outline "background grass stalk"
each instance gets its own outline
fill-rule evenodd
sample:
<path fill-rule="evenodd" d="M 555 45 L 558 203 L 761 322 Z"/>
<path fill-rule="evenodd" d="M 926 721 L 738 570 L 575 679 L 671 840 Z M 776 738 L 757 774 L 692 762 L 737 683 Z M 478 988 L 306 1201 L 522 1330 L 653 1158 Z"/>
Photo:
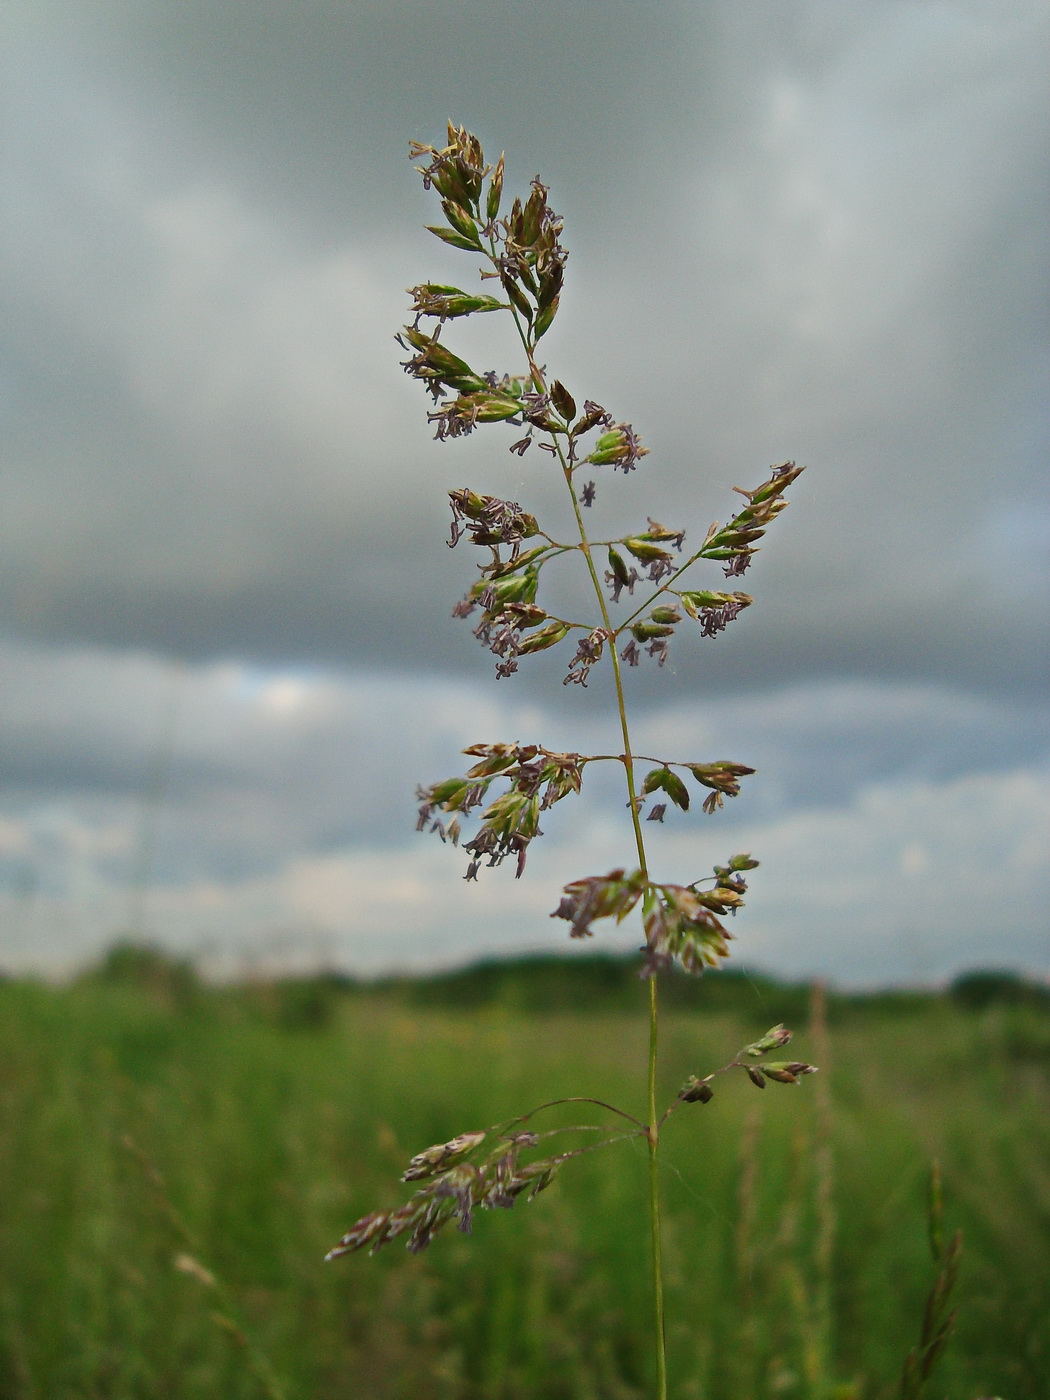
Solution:
<path fill-rule="evenodd" d="M 666 1331 L 664 1301 L 664 1276 L 662 1250 L 659 1166 L 659 1121 L 657 1117 L 656 1080 L 658 1049 L 658 1003 L 657 978 L 649 980 L 649 1052 L 648 1075 L 649 1125 L 648 1141 L 650 1226 L 651 1236 L 657 1383 L 657 1400 L 667 1400 Z"/>
<path fill-rule="evenodd" d="M 826 989 L 823 980 L 817 978 L 812 987 L 810 1001 L 810 1034 L 815 1054 L 824 1070 L 814 1088 L 814 1179 L 816 1228 L 815 1244 L 814 1326 L 817 1357 L 817 1377 L 812 1387 L 821 1400 L 830 1388 L 833 1324 L 832 1285 L 837 1219 L 835 1199 L 834 1124 L 829 1070 L 831 1061 L 827 1024 Z"/>

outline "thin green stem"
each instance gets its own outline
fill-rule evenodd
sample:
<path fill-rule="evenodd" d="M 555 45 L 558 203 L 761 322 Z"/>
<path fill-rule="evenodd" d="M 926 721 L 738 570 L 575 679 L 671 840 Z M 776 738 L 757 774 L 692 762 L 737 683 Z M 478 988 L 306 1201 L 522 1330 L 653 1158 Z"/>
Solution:
<path fill-rule="evenodd" d="M 634 777 L 633 757 L 627 721 L 621 669 L 615 646 L 611 646 L 610 653 L 613 668 L 619 716 L 624 745 L 623 755 L 636 848 L 643 877 L 648 878 L 647 865 Z M 615 635 L 601 583 L 594 562 L 579 502 L 572 479 L 572 468 L 557 437 L 551 435 L 572 505 L 580 538 L 580 549 L 584 556 L 605 629 L 611 636 Z M 520 339 L 528 360 L 532 382 L 537 393 L 547 392 L 543 373 L 535 363 L 534 352 L 516 309 L 512 307 L 511 312 Z"/>
<path fill-rule="evenodd" d="M 657 1376 L 657 1400 L 667 1400 L 665 1325 L 659 1181 L 659 1123 L 656 1104 L 656 1082 L 659 1036 L 657 981 L 655 975 L 649 982 L 648 1127 L 650 1210 Z M 627 720 L 621 668 L 614 639 L 610 648 L 624 748 L 623 759 L 632 821 L 640 869 L 645 880 L 649 879 L 634 772 L 634 761 Z M 607 606 L 594 563 L 569 465 L 557 443 L 559 457 L 581 536 L 581 549 L 585 557 L 606 630 L 613 633 Z"/>
<path fill-rule="evenodd" d="M 738 1059 L 734 1060 L 696 1081 L 697 1084 L 708 1084 L 715 1078 L 735 1068 L 747 1070 L 748 1065 Z M 686 1094 L 691 1086 L 686 1086 L 679 1093 L 660 1117 L 659 1121 L 660 1127 L 686 1100 Z"/>
<path fill-rule="evenodd" d="M 649 981 L 649 1025 L 648 1101 L 649 1119 L 648 1136 L 651 1240 L 656 1338 L 657 1384 L 657 1400 L 667 1400 L 666 1348 L 663 1286 L 663 1271 L 658 1151 L 660 1122 L 657 1116 L 656 1097 L 656 1077 L 658 1046 L 658 1013 L 657 980 L 654 975 Z"/>
<path fill-rule="evenodd" d="M 542 1104 L 521 1115 L 497 1125 L 497 1130 L 505 1130 L 517 1124 L 529 1121 L 534 1115 L 547 1109 L 568 1104 L 585 1103 L 594 1105 L 607 1110 L 632 1123 L 644 1133 L 647 1131 L 645 1125 L 632 1115 L 603 1100 L 587 1096 L 570 1096 Z"/>
<path fill-rule="evenodd" d="M 655 976 L 649 980 L 649 1043 L 647 1083 L 648 1123 L 646 1130 L 649 1152 L 650 1221 L 652 1253 L 654 1315 L 657 1380 L 655 1400 L 667 1400 L 666 1336 L 664 1302 L 659 1175 L 659 1121 L 656 1105 L 656 1086 L 659 1038 L 657 981 Z M 643 879 L 648 880 L 647 861 L 642 830 L 620 662 L 616 648 L 616 638 L 620 629 L 613 628 L 572 477 L 572 469 L 557 435 L 551 434 L 572 505 L 580 538 L 580 549 L 584 556 L 605 629 L 610 639 L 609 653 L 612 665 L 623 744 L 623 762 L 639 866 Z M 511 310 L 518 334 L 526 354 L 534 387 L 537 393 L 547 392 L 544 375 L 535 362 L 534 350 L 516 309 Z"/>
<path fill-rule="evenodd" d="M 633 758 L 638 761 L 656 764 L 662 767 L 672 767 L 689 768 L 695 766 L 693 762 L 680 760 L 669 760 L 653 756 L 634 753 Z M 599 754 L 587 756 L 585 761 L 589 762 L 600 761 L 608 761 L 623 762 L 623 755 L 615 754 Z"/>
<path fill-rule="evenodd" d="M 682 564 L 635 609 L 632 613 L 621 622 L 618 632 L 621 632 L 655 601 L 661 594 L 672 591 L 672 584 L 677 580 L 702 557 L 702 549 L 692 556 Z"/>

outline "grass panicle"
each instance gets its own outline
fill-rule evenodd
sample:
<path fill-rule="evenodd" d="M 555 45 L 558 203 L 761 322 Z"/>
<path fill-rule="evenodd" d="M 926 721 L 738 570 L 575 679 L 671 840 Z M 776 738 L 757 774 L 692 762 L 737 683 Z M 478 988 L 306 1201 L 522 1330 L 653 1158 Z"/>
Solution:
<path fill-rule="evenodd" d="M 735 488 L 745 502 L 686 549 L 686 529 L 649 518 L 622 536 L 598 539 L 585 521 L 596 505 L 599 478 L 635 472 L 650 452 L 631 423 L 574 390 L 540 363 L 540 345 L 558 314 L 568 256 L 562 224 L 539 177 L 517 198 L 507 192 L 505 159 L 489 164 L 477 136 L 450 121 L 444 147 L 414 141 L 409 148 L 425 186 L 439 199 L 444 222 L 427 227 L 442 243 L 482 263 L 476 289 L 429 281 L 410 288 L 412 319 L 397 338 L 407 355 L 402 367 L 427 390 L 436 440 L 454 440 L 491 426 L 514 433 L 508 450 L 534 463 L 536 475 L 561 478 L 566 511 L 550 528 L 524 505 L 465 485 L 449 490 L 452 548 L 464 540 L 481 553 L 477 577 L 454 610 L 496 659 L 496 678 L 507 679 L 541 653 L 567 649 L 562 685 L 584 688 L 600 673 L 606 679 L 623 749 L 617 754 L 558 753 L 533 740 L 472 743 L 466 772 L 419 787 L 418 826 L 465 850 L 467 881 L 510 858 L 520 879 L 545 811 L 582 791 L 586 768 L 597 761 L 621 764 L 634 838 L 631 860 L 603 873 L 587 873 L 567 883 L 552 916 L 569 922 L 571 938 L 592 938 L 596 925 L 640 916 L 644 947 L 639 972 L 648 983 L 646 1109 L 637 1129 L 647 1148 L 655 1396 L 668 1395 L 660 1155 L 660 1129 L 681 1105 L 710 1102 L 715 1075 L 740 1067 L 755 1086 L 799 1083 L 814 1067 L 803 1061 L 768 1058 L 790 1035 L 780 1026 L 741 1058 L 702 1078 L 693 1075 L 667 1107 L 657 1098 L 660 1043 L 659 980 L 675 967 L 697 976 L 730 956 L 727 920 L 744 905 L 748 874 L 759 864 L 747 853 L 733 854 L 708 877 L 681 883 L 655 881 L 650 877 L 643 822 L 663 822 L 669 810 L 690 811 L 692 782 L 703 790 L 702 812 L 712 816 L 755 770 L 739 760 L 643 758 L 632 749 L 623 672 L 648 660 L 663 668 L 673 640 L 692 623 L 701 641 L 724 632 L 755 601 L 748 593 L 711 587 L 693 566 L 736 580 L 747 571 L 766 531 L 787 506 L 786 493 L 803 469 L 784 461 L 753 489 Z M 330 1259 L 406 1235 L 409 1251 L 419 1252 L 452 1220 L 467 1234 L 477 1210 L 534 1198 L 581 1149 L 524 1161 L 521 1154 L 536 1144 L 521 1137 L 499 1138 L 482 1154 L 483 1135 L 471 1134 L 421 1151 L 427 1179 L 407 1202 L 360 1217 L 328 1253 Z M 504 316 L 517 362 L 510 371 L 472 365 L 457 334 L 465 320 Z M 571 616 L 547 586 L 546 565 L 575 555 L 594 594 L 591 617 Z"/>

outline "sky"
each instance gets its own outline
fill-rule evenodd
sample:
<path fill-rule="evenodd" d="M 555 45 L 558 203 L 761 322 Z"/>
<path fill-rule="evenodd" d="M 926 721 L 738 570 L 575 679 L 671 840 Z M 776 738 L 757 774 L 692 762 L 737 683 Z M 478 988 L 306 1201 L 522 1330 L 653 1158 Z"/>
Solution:
<path fill-rule="evenodd" d="M 451 608 L 474 576 L 468 545 L 449 551 L 447 490 L 466 486 L 519 501 L 556 535 L 568 519 L 548 458 L 509 454 L 512 427 L 437 443 L 393 337 L 408 316 L 405 288 L 427 280 L 473 285 L 477 266 L 423 231 L 441 216 L 406 159 L 409 138 L 441 144 L 447 117 L 475 129 L 517 193 L 540 173 L 565 224 L 567 290 L 544 349 L 550 372 L 636 427 L 651 451 L 629 479 L 598 470 L 594 528 L 619 534 L 651 515 L 697 536 L 782 460 L 808 466 L 744 582 L 756 603 L 717 640 L 678 635 L 667 664 L 630 673 L 627 695 L 639 750 L 698 760 L 731 758 L 759 769 L 722 813 L 673 815 L 651 830 L 656 878 L 690 880 L 739 849 L 760 859 L 733 949 L 742 965 L 849 986 L 942 982 L 973 966 L 1050 972 L 1050 728 L 1047 711 L 1050 496 L 1047 487 L 1047 10 L 1041 0 L 535 1 L 527 10 L 469 0 L 22 2 L 4 9 L 0 396 L 0 970 L 66 973 L 130 931 L 221 969 L 327 965 L 365 974 L 570 946 L 551 914 L 564 883 L 632 860 L 623 795 L 603 778 L 550 815 L 520 883 L 507 866 L 465 883 L 461 854 L 414 830 L 415 785 L 462 771 L 459 750 L 474 741 L 517 740 L 582 752 L 618 750 L 609 675 L 565 689 L 560 661 L 542 657 L 504 681 Z M 444 334 L 479 364 L 518 368 L 508 329 L 495 317 Z M 627 927 L 592 946 L 633 948 L 640 933 Z"/>

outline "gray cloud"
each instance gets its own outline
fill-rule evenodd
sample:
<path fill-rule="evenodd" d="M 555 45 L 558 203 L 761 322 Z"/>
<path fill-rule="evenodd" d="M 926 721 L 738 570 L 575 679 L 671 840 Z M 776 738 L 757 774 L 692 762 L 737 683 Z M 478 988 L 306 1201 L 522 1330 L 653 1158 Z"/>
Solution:
<path fill-rule="evenodd" d="M 1047 774 L 1024 769 L 961 777 L 943 784 L 903 782 L 866 786 L 847 803 L 750 823 L 719 835 L 678 832 L 653 845 L 656 877 L 694 875 L 739 847 L 762 853 L 746 912 L 734 925 L 736 958 L 784 975 L 825 975 L 851 985 L 943 979 L 973 963 L 1045 972 L 1046 845 L 1050 837 Z M 127 922 L 129 908 L 145 911 L 145 927 L 174 944 L 225 964 L 263 957 L 316 965 L 319 959 L 361 971 L 455 963 L 472 956 L 568 946 L 564 928 L 547 917 L 556 888 L 582 871 L 606 869 L 616 832 L 604 823 L 574 830 L 533 857 L 536 878 L 516 884 L 507 870 L 489 872 L 478 886 L 463 883 L 453 852 L 422 840 L 414 852 L 369 845 L 289 856 L 272 870 L 218 880 L 202 878 L 154 884 L 141 906 L 102 868 L 106 853 L 121 844 L 119 825 L 54 813 L 32 833 L 40 847 L 50 841 L 52 859 L 66 859 L 66 886 L 0 893 L 7 966 L 59 969 L 95 953 Z M 634 947 L 637 929 L 606 932 L 601 946 Z M 13 847 L 27 835 L 14 821 L 0 825 L 4 846 Z"/>
<path fill-rule="evenodd" d="M 594 26 L 580 7 L 549 7 L 563 40 L 544 104 L 470 5 L 420 18 L 414 7 L 313 7 L 308 25 L 278 6 L 246 25 L 218 7 L 169 6 L 130 19 L 124 7 L 86 10 L 68 33 L 23 21 L 23 42 L 36 59 L 14 86 L 25 100 L 10 185 L 32 197 L 13 200 L 9 457 L 17 483 L 6 518 L 10 626 L 26 635 L 303 661 L 412 656 L 434 669 L 465 655 L 445 641 L 443 597 L 459 586 L 433 542 L 443 486 L 479 474 L 542 503 L 551 495 L 488 447 L 430 447 L 420 401 L 399 381 L 391 342 L 405 281 L 456 264 L 410 232 L 422 207 L 401 160 L 405 132 L 433 126 L 432 92 L 453 101 L 451 53 L 471 36 L 476 114 L 561 180 L 575 253 L 563 335 L 551 342 L 574 378 L 642 425 L 655 450 L 647 480 L 621 494 L 703 523 L 728 509 L 727 487 L 789 454 L 814 464 L 790 524 L 769 550 L 776 588 L 752 622 L 750 645 L 724 647 L 725 683 L 822 671 L 953 678 L 1001 690 L 1038 682 L 1030 596 L 1045 597 L 1046 580 L 1016 522 L 1050 519 L 1036 476 L 1042 333 L 1031 288 L 1045 262 L 1045 234 L 1036 214 L 1045 143 L 1030 118 L 1042 76 L 1033 59 L 1034 9 L 990 27 L 973 14 L 891 6 L 874 15 L 848 6 L 833 25 L 807 8 L 769 28 L 750 7 L 643 24 L 632 6 Z M 31 104 L 45 77 L 67 84 L 48 104 Z M 336 237 L 326 225 L 334 189 L 345 216 Z M 406 110 L 399 97 L 421 70 L 427 77 Z M 638 98 L 660 73 L 663 104 Z"/>
<path fill-rule="evenodd" d="M 74 798 L 139 806 L 145 799 L 170 809 L 192 838 L 192 873 L 222 873 L 221 827 L 242 851 L 239 860 L 271 865 L 287 851 L 373 840 L 402 845 L 415 822 L 415 785 L 457 771 L 462 747 L 474 741 L 513 738 L 588 752 L 610 751 L 619 737 L 608 707 L 593 704 L 579 714 L 462 682 L 375 673 L 261 668 L 230 662 L 186 668 L 143 653 L 115 657 L 103 651 L 0 648 L 0 712 L 6 797 L 29 808 Z M 1050 742 L 1041 707 L 983 700 L 960 690 L 849 682 L 781 688 L 652 707 L 634 719 L 636 749 L 682 760 L 734 759 L 759 768 L 761 777 L 745 785 L 746 796 L 726 808 L 720 823 L 851 801 L 867 785 L 900 781 L 941 783 L 965 776 L 1046 763 Z M 619 800 L 619 781 L 590 770 L 587 794 L 600 790 L 598 808 Z"/>
<path fill-rule="evenodd" d="M 502 871 L 486 873 L 480 895 L 462 893 L 463 855 L 414 830 L 414 785 L 460 771 L 459 749 L 477 738 L 533 738 L 590 752 L 616 750 L 609 720 L 503 703 L 462 682 L 252 668 L 228 662 L 186 669 L 146 656 L 21 648 L 0 654 L 5 803 L 0 821 L 0 906 L 7 930 L 6 960 L 37 965 L 87 954 L 135 920 L 185 945 L 232 951 L 266 931 L 299 958 L 324 954 L 370 969 L 436 958 L 445 962 L 502 948 L 561 946 L 561 929 L 545 920 L 560 882 L 625 857 L 631 837 L 614 768 L 588 770 L 584 797 L 548 814 L 522 886 Z M 638 750 L 681 759 L 735 758 L 760 770 L 718 816 L 669 814 L 664 825 L 647 827 L 654 869 L 691 876 L 735 849 L 754 849 L 763 860 L 754 913 L 741 921 L 742 955 L 788 973 L 820 967 L 845 980 L 944 974 L 984 949 L 997 888 L 1011 889 L 1006 961 L 1036 965 L 1050 754 L 1043 717 L 1035 708 L 978 701 L 962 692 L 855 683 L 778 690 L 654 709 L 635 725 Z M 843 932 L 868 928 L 862 946 Z M 412 920 L 402 935 L 391 922 L 396 916 Z M 887 916 L 876 937 L 874 909 Z M 493 909 L 508 919 L 492 929 Z"/>
<path fill-rule="evenodd" d="M 441 447 L 430 440 L 423 399 L 401 375 L 391 337 L 404 315 L 403 287 L 429 276 L 460 280 L 470 269 L 418 231 L 433 215 L 403 157 L 408 136 L 437 137 L 446 112 L 474 124 L 494 150 L 505 145 L 521 182 L 540 169 L 568 220 L 569 286 L 548 355 L 569 385 L 635 422 L 654 452 L 629 481 L 599 477 L 595 522 L 615 532 L 651 514 L 697 531 L 734 508 L 730 492 L 788 456 L 811 464 L 746 583 L 757 603 L 718 643 L 676 640 L 668 670 L 630 676 L 632 700 L 648 733 L 751 746 L 764 778 L 729 824 L 864 806 L 878 784 L 949 786 L 1021 769 L 1043 751 L 1050 506 L 1045 487 L 1045 122 L 1045 7 L 912 4 L 634 6 L 538 3 L 529 30 L 545 39 L 542 77 L 514 51 L 521 38 L 476 2 L 256 5 L 250 16 L 204 1 L 150 6 L 26 4 L 4 18 L 8 145 L 0 180 L 7 232 L 2 259 L 0 605 L 8 730 L 1 749 L 12 852 L 47 849 L 57 888 L 120 888 L 137 847 L 141 798 L 176 657 L 188 660 L 158 875 L 168 882 L 277 880 L 289 862 L 399 846 L 412 783 L 484 725 L 501 731 L 527 719 L 572 746 L 601 729 L 602 697 L 562 691 L 558 663 L 540 659 L 511 684 L 491 685 L 491 662 L 447 614 L 473 572 L 466 546 L 446 552 L 444 490 L 467 483 L 518 499 L 561 527 L 564 511 L 534 454 L 519 462 L 496 431 Z M 508 368 L 512 350 L 486 325 L 478 355 Z"/>

